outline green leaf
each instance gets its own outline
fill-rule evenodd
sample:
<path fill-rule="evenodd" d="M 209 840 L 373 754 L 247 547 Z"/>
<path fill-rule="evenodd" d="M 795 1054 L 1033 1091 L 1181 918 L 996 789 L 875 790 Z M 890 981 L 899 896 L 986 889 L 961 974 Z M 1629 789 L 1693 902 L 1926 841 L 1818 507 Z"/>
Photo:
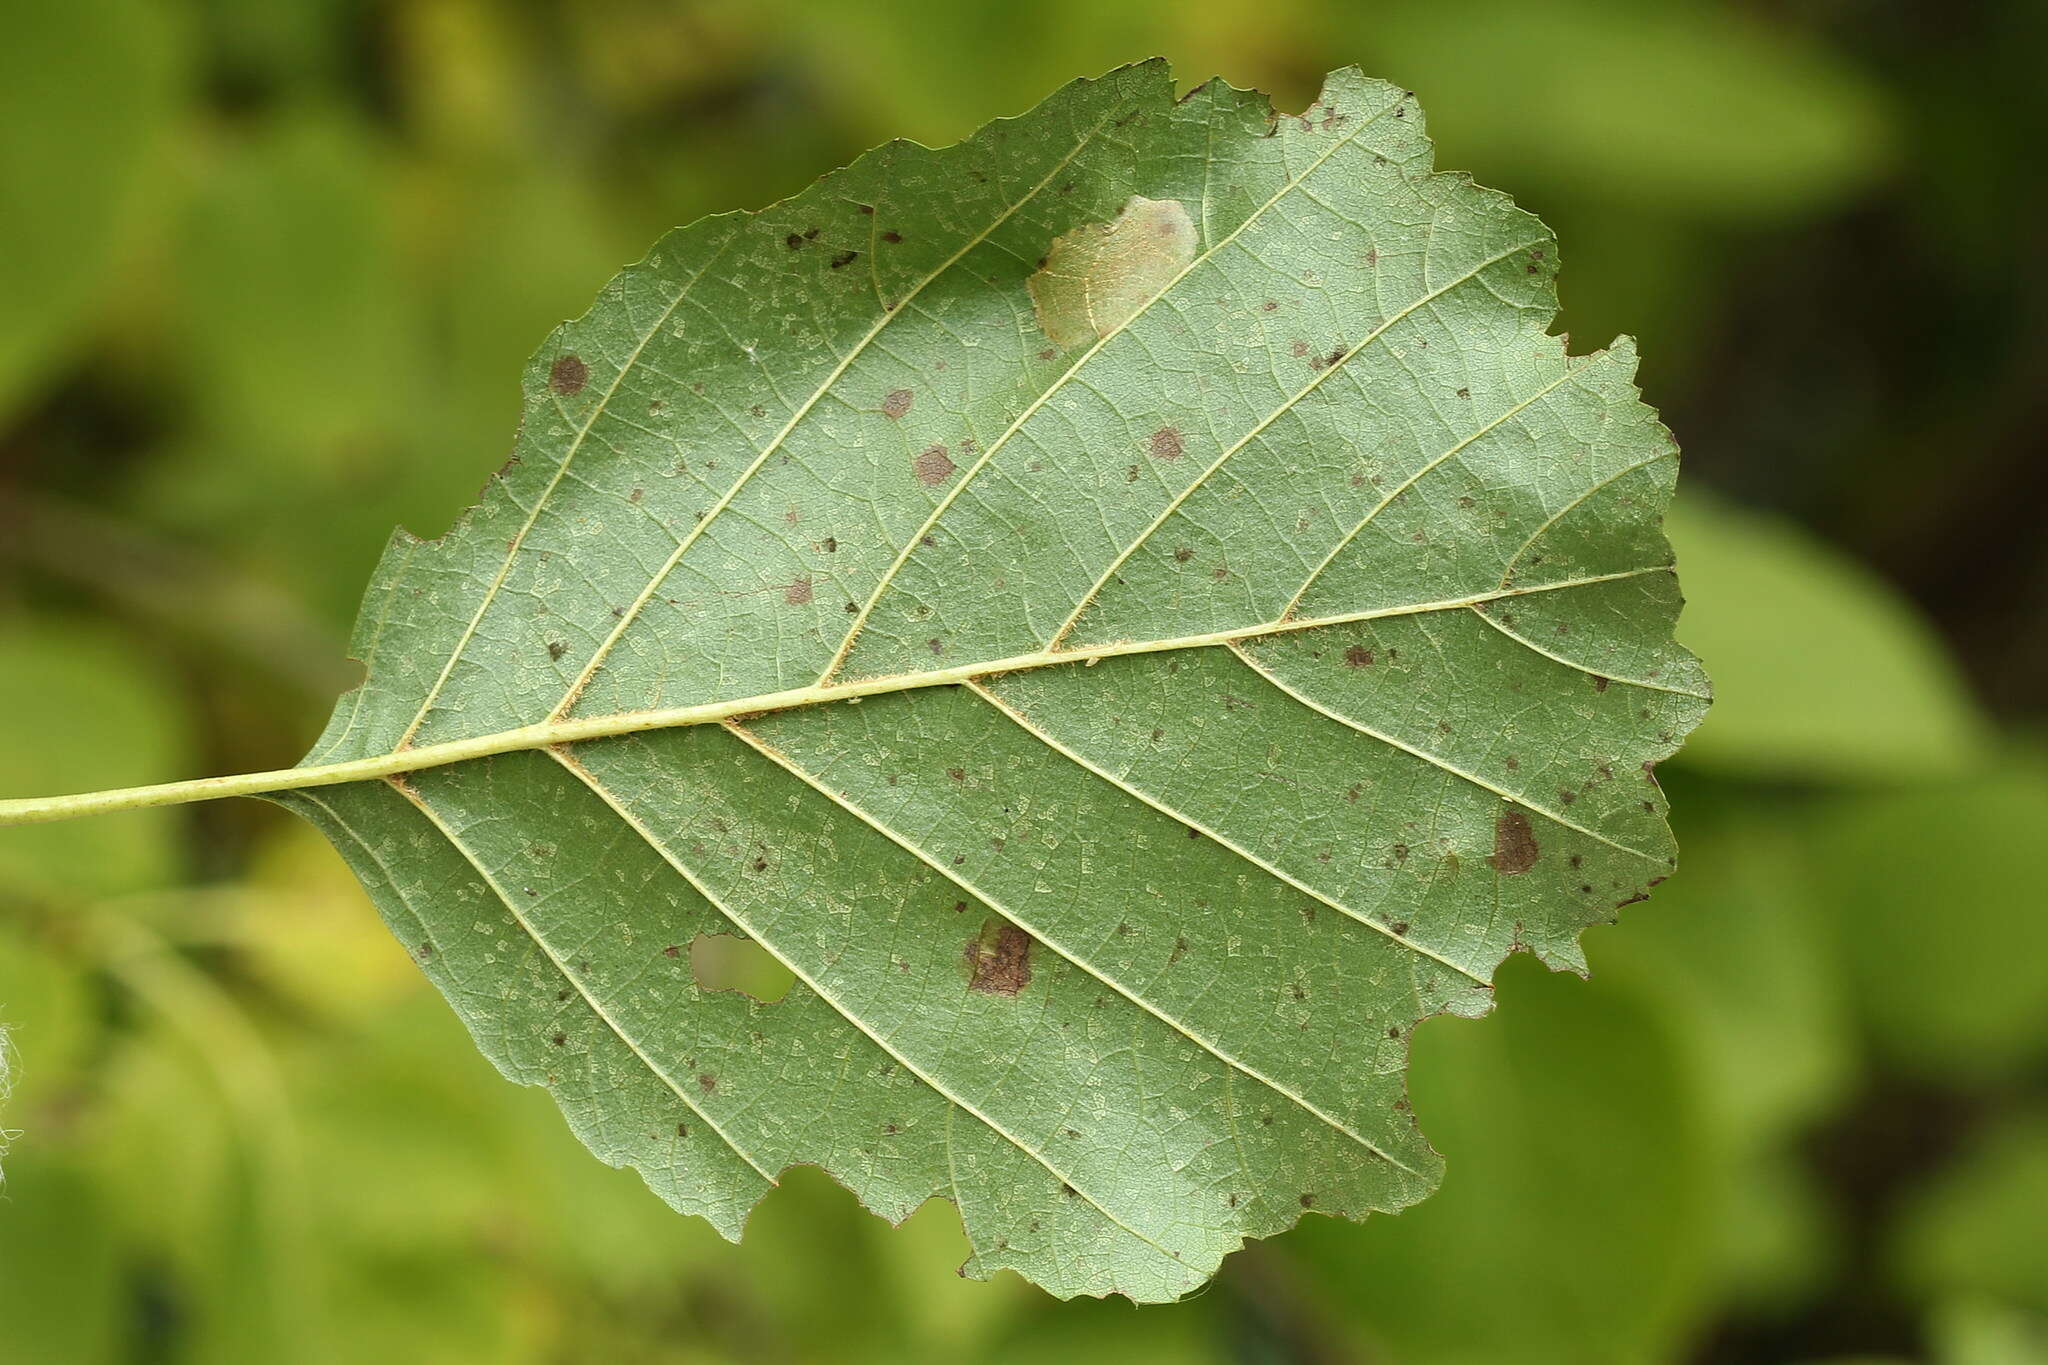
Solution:
<path fill-rule="evenodd" d="M 1807 836 L 1815 864 L 1828 870 L 1822 904 L 1832 912 L 1836 951 L 1862 1022 L 1881 1055 L 1897 1067 L 1954 1084 L 2030 1075 L 2048 1055 L 2048 918 L 2040 914 L 2036 849 L 2048 820 L 2048 775 L 2039 764 L 2011 754 L 2005 771 L 1977 782 L 1936 784 L 1837 803 L 1818 813 Z"/>
<path fill-rule="evenodd" d="M 0 324 L 0 417 L 53 370 L 120 277 L 113 269 L 160 180 L 167 130 L 174 126 L 184 48 L 168 9 L 138 0 L 77 0 L 73 3 L 10 7 L 4 42 L 0 42 L 0 86 L 7 94 L 11 115 L 0 122 Z"/>
<path fill-rule="evenodd" d="M 1892 1235 L 1888 1258 L 1902 1285 L 1920 1299 L 1987 1297 L 2048 1316 L 2048 1266 L 2040 1254 L 2040 1213 L 2048 1196 L 2048 1112 L 2038 1105 L 1994 1122 L 1955 1161 L 1914 1194 Z"/>
<path fill-rule="evenodd" d="M 1896 782 L 1971 770 L 1988 751 L 1986 727 L 1945 649 L 1923 618 L 1867 569 L 1782 519 L 1693 497 L 1672 515 L 1671 534 L 1693 603 L 1680 632 L 1688 646 L 1715 661 L 1720 697 L 1713 719 L 1687 746 L 1685 762 L 1740 776 L 1859 782 Z"/>
<path fill-rule="evenodd" d="M 8 781 L 28 787 L 168 777 L 185 765 L 188 724 L 176 701 L 177 678 L 132 639 L 78 620 L 55 616 L 0 617 L 0 752 L 5 752 Z M 16 893 L 66 902 L 130 892 L 171 883 L 180 874 L 175 815 L 162 810 L 119 814 L 103 824 L 54 824 L 11 832 L 0 848 L 0 880 Z M 51 700 L 60 697 L 94 722 L 77 730 L 62 751 L 48 743 Z"/>
<path fill-rule="evenodd" d="M 891 1220 L 938 1196 L 959 1204 L 976 1277 L 1010 1266 L 1053 1292 L 1170 1300 L 1199 1286 L 1231 1249 L 1316 1211 L 1356 1217 L 1423 1198 L 1440 1165 L 1406 1111 L 1404 1055 L 1419 1018 L 1484 1011 L 1492 968 L 1514 947 L 1577 967 L 1577 933 L 1668 874 L 1674 855 L 1651 767 L 1704 711 L 1705 675 L 1669 637 L 1679 600 L 1660 526 L 1676 450 L 1632 385 L 1632 344 L 1574 359 L 1554 335 L 1556 247 L 1541 223 L 1463 177 L 1435 173 L 1412 96 L 1345 71 L 1298 117 L 1215 81 L 1177 100 L 1162 63 L 1087 82 L 944 151 L 895 142 L 768 211 L 711 218 L 670 234 L 533 358 L 515 458 L 444 540 L 395 539 L 369 590 L 356 644 L 369 676 L 341 705 L 285 801 L 325 830 L 502 1072 L 549 1089 L 588 1146 L 730 1237 L 786 1167 L 814 1162 Z M 715 934 L 750 937 L 796 979 L 774 1004 L 698 983 L 691 947 Z"/>
<path fill-rule="evenodd" d="M 1628 984 L 1598 975 L 1590 986 L 1520 966 L 1503 971 L 1501 1015 L 1482 1024 L 1442 1022 L 1423 1028 L 1417 1041 L 1415 1107 L 1443 1147 L 1452 1172 L 1444 1190 L 1420 1210 L 1359 1229 L 1306 1225 L 1284 1243 L 1324 1289 L 1330 1306 L 1377 1347 L 1357 1354 L 1415 1365 L 1668 1360 L 1681 1357 L 1686 1336 L 1712 1302 L 1713 1145 L 1700 1111 L 1698 1078 L 1660 1002 Z"/>

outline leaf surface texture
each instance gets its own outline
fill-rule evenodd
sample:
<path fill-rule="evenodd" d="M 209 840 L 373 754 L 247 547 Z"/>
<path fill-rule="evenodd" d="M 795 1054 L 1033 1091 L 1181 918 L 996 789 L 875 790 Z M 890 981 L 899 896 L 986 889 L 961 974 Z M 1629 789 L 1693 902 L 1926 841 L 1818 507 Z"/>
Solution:
<path fill-rule="evenodd" d="M 1500 195 L 1435 171 L 1413 96 L 1345 71 L 1298 117 L 1215 81 L 1178 100 L 1162 63 L 1077 84 L 949 149 L 890 143 L 783 204 L 678 228 L 535 355 L 514 459 L 443 540 L 396 536 L 368 591 L 355 649 L 369 669 L 306 761 L 320 765 L 514 732 L 569 740 L 283 798 L 335 840 L 400 936 L 509 1078 L 548 1087 L 591 1150 L 730 1236 L 786 1167 L 815 1162 L 892 1220 L 937 1195 L 959 1204 L 978 1276 L 1009 1266 L 1053 1292 L 1170 1300 L 1199 1286 L 1232 1248 L 1317 1212 L 1359 1216 L 1422 1199 L 1440 1168 L 1404 1099 L 1410 1030 L 1430 1014 L 1482 1012 L 1495 965 L 1515 947 L 1576 967 L 1576 935 L 1669 873 L 1674 853 L 1650 765 L 1671 753 L 1707 704 L 1704 673 L 1670 638 L 1680 600 L 1660 526 L 1677 452 L 1634 388 L 1631 344 L 1575 358 L 1554 335 L 1556 249 L 1547 230 Z M 702 934 L 752 938 L 797 978 L 775 1004 L 698 984 L 689 947 Z"/>

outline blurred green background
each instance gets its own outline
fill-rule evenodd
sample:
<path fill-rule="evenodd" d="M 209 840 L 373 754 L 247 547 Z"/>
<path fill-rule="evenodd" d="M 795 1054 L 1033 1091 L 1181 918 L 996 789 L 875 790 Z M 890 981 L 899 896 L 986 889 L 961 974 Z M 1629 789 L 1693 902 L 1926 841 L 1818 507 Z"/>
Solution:
<path fill-rule="evenodd" d="M 1444 163 L 1511 192 L 1561 234 L 1565 319 L 1582 351 L 1626 329 L 1644 342 L 1644 384 L 1688 449 L 1674 533 L 1690 603 L 1680 635 L 1709 661 L 1722 700 L 1668 779 L 1685 854 L 1680 876 L 1589 941 L 1591 983 L 1511 962 L 1492 1019 L 1431 1022 L 1416 1038 L 1414 1106 L 1450 1166 L 1441 1194 L 1398 1219 L 1322 1220 L 1235 1257 L 1210 1292 L 1172 1308 L 1051 1301 L 1017 1280 L 958 1281 L 965 1243 L 943 1203 L 890 1230 L 816 1172 L 797 1171 L 731 1248 L 582 1152 L 542 1094 L 499 1081 L 312 831 L 254 801 L 7 832 L 0 842 L 0 1013 L 17 1051 L 0 1222 L 0 1359 L 9 1362 L 642 1362 L 940 1360 L 1027 1362 L 1879 1362 L 2005 1365 L 2048 1360 L 2048 915 L 2037 868 L 2048 839 L 2048 534 L 2048 236 L 2038 202 L 2048 7 L 2022 0 L 1439 0 L 1435 3 L 842 0 L 70 0 L 9 4 L 0 32 L 0 792 L 30 794 L 290 764 L 349 680 L 341 640 L 390 524 L 437 534 L 509 448 L 523 357 L 672 223 L 784 196 L 889 135 L 945 143 L 1082 75 L 1162 52 L 1189 85 L 1215 72 L 1302 108 L 1326 69 L 1353 62 L 1420 92 Z"/>

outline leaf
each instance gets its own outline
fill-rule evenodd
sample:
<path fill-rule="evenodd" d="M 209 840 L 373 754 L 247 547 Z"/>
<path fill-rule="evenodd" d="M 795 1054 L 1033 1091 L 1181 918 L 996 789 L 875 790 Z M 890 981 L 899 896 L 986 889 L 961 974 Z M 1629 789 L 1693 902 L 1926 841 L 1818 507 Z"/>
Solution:
<path fill-rule="evenodd" d="M 1995 1118 L 1950 1163 L 1910 1196 L 1902 1217 L 1888 1235 L 1887 1262 L 1904 1289 L 1918 1301 L 1986 1297 L 2048 1315 L 2048 1268 L 2040 1254 L 2040 1211 L 2048 1194 L 2048 1113 L 2036 1102 L 2009 1115 Z"/>
<path fill-rule="evenodd" d="M 0 121 L 0 324 L 0 418 L 9 415 L 58 366 L 122 276 L 116 267 L 167 178 L 171 132 L 178 123 L 186 54 L 179 23 L 165 8 L 135 0 L 78 0 L 74 3 L 9 8 L 5 42 L 0 44 L 0 88 L 7 92 L 10 116 Z"/>
<path fill-rule="evenodd" d="M 2048 1056 L 2048 922 L 2039 911 L 2037 846 L 2048 821 L 2048 770 L 2010 741 L 2001 772 L 1969 782 L 1931 783 L 1899 792 L 1869 794 L 1831 804 L 1816 812 L 1805 837 L 1814 865 L 1828 870 L 1821 904 L 1834 932 L 1833 957 L 1846 979 L 1864 1031 L 1879 1054 L 1895 1068 L 1953 1085 L 2032 1076 Z"/>
<path fill-rule="evenodd" d="M 1539 222 L 1462 177 L 1434 173 L 1413 97 L 1347 70 L 1299 117 L 1215 81 L 1176 101 L 1163 63 L 1084 82 L 947 150 L 893 142 L 782 205 L 677 229 L 535 355 L 514 459 L 445 539 L 395 538 L 370 587 L 356 643 L 368 680 L 342 702 L 285 802 L 325 830 L 502 1072 L 549 1089 L 587 1145 L 730 1237 L 786 1167 L 816 1163 L 893 1221 L 937 1195 L 959 1204 L 977 1277 L 1009 1266 L 1054 1292 L 1168 1300 L 1198 1287 L 1231 1249 L 1316 1211 L 1355 1217 L 1422 1199 L 1440 1164 L 1408 1115 L 1402 1067 L 1417 1019 L 1485 1010 L 1491 969 L 1516 946 L 1576 968 L 1576 934 L 1669 873 L 1673 850 L 1650 769 L 1705 709 L 1705 675 L 1669 635 L 1680 602 L 1659 525 L 1676 451 L 1632 385 L 1632 344 L 1574 359 L 1554 336 L 1556 248 Z M 775 1004 L 697 983 L 692 945 L 717 934 L 754 939 L 797 983 Z M 1192 248 L 1110 249 L 1135 220 L 1193 229 Z"/>
<path fill-rule="evenodd" d="M 1660 1001 L 1603 974 L 1590 987 L 1518 966 L 1503 971 L 1504 1008 L 1498 1021 L 1431 1024 L 1417 1040 L 1415 1108 L 1443 1145 L 1454 1175 L 1437 1198 L 1407 1216 L 1354 1229 L 1322 1224 L 1303 1228 L 1286 1244 L 1333 1309 L 1371 1342 L 1356 1357 L 1415 1365 L 1667 1360 L 1681 1358 L 1688 1335 L 1711 1310 L 1715 1186 L 1711 1133 L 1701 1121 L 1697 1075 Z"/>
<path fill-rule="evenodd" d="M 1688 744 L 1684 762 L 1743 777 L 1848 782 L 1892 782 L 1969 771 L 1980 766 L 1989 745 L 1986 726 L 1952 659 L 1924 618 L 1863 566 L 1783 519 L 1694 497 L 1672 515 L 1671 534 L 1697 605 L 1680 628 L 1688 646 L 1715 660 L 1723 697 L 1711 723 Z"/>
<path fill-rule="evenodd" d="M 175 701 L 177 678 L 133 638 L 70 617 L 21 615 L 0 618 L 0 740 L 10 782 L 32 787 L 69 781 L 117 781 L 126 776 L 167 777 L 184 765 L 189 724 Z M 18 896 L 71 902 L 159 887 L 179 874 L 175 815 L 160 811 L 137 811 L 95 825 L 55 824 L 12 832 L 0 849 L 0 881 Z M 50 698 L 63 697 L 95 719 L 61 755 L 48 744 Z"/>

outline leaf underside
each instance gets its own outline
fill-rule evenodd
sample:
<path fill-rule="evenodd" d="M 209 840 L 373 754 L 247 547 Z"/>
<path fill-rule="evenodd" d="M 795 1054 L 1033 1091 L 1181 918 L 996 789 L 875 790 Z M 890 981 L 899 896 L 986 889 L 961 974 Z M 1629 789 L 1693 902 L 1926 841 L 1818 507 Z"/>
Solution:
<path fill-rule="evenodd" d="M 1541 223 L 1463 177 L 1436 173 L 1412 95 L 1345 70 L 1300 117 L 1214 80 L 1180 99 L 1157 61 L 1081 83 L 946 150 L 892 142 L 781 205 L 676 229 L 534 357 L 514 459 L 442 541 L 395 537 L 369 589 L 355 647 L 368 670 L 306 762 L 323 765 L 540 724 L 729 703 L 723 719 L 524 750 L 281 798 L 336 842 L 392 926 L 508 1078 L 547 1087 L 590 1149 L 731 1237 L 784 1168 L 814 1162 L 892 1221 L 936 1195 L 958 1203 L 978 1277 L 1009 1266 L 1052 1292 L 1170 1300 L 1198 1287 L 1231 1249 L 1316 1211 L 1357 1217 L 1424 1198 L 1441 1165 L 1407 1113 L 1403 1067 L 1419 1019 L 1484 1011 L 1492 969 L 1516 947 L 1577 967 L 1577 934 L 1666 875 L 1674 854 L 1652 768 L 1702 716 L 1707 680 L 1670 634 L 1680 601 L 1660 523 L 1677 451 L 1634 387 L 1631 343 L 1576 359 L 1554 335 L 1556 250 Z M 705 933 L 751 937 L 797 977 L 775 1004 L 698 985 L 688 947 Z"/>

